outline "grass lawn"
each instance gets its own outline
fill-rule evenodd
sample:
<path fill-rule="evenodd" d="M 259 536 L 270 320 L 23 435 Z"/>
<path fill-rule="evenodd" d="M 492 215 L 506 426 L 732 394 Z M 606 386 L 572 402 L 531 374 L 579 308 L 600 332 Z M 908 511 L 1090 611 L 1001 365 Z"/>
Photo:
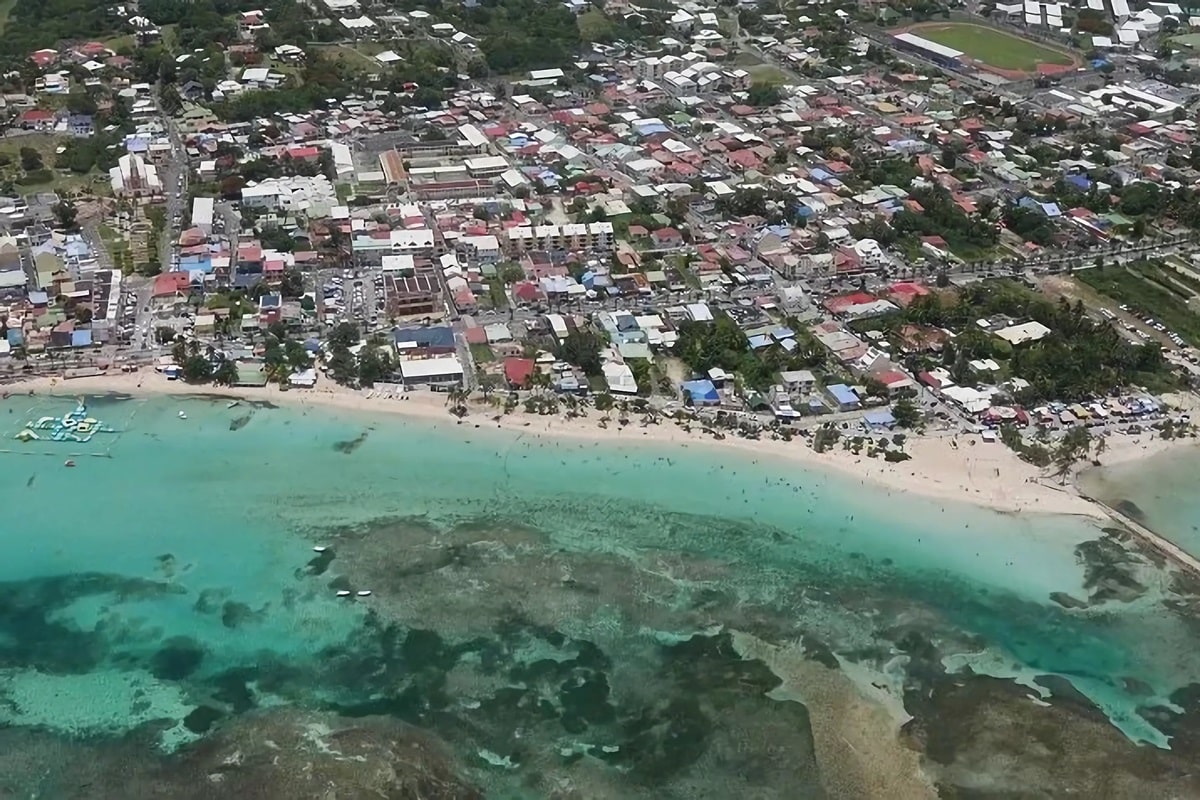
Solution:
<path fill-rule="evenodd" d="M 52 191 L 64 193 L 83 192 L 98 195 L 110 195 L 111 191 L 108 175 L 96 170 L 83 175 L 65 170 L 60 170 L 53 168 L 57 158 L 57 148 L 65 144 L 70 137 L 63 135 L 38 133 L 27 135 L 11 136 L 0 138 L 0 153 L 10 158 L 12 163 L 0 167 L 0 175 L 12 180 L 22 194 Z M 52 175 L 49 181 L 34 183 L 25 182 L 25 177 L 20 165 L 20 152 L 22 148 L 30 148 L 38 152 L 45 168 Z"/>
<path fill-rule="evenodd" d="M 494 352 L 487 344 L 470 344 L 469 347 L 473 360 L 478 364 L 488 363 L 497 360 Z"/>
<path fill-rule="evenodd" d="M 775 85 L 787 84 L 788 80 L 788 76 L 781 69 L 769 64 L 758 64 L 760 65 L 744 67 L 750 75 L 753 82 Z"/>
<path fill-rule="evenodd" d="M 1019 71 L 1033 71 L 1041 64 L 1069 66 L 1075 62 L 1067 53 L 1040 44 L 993 28 L 966 23 L 943 23 L 934 25 L 920 26 L 913 30 L 914 34 L 947 47 L 957 49 L 979 62 L 999 69 Z"/>

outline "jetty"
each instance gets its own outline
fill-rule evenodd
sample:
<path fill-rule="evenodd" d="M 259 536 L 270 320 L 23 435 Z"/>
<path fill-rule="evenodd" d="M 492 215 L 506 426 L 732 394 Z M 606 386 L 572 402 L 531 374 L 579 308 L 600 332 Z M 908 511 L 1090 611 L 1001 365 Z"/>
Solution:
<path fill-rule="evenodd" d="M 1159 535 L 1135 520 L 1099 500 L 1086 495 L 1080 495 L 1101 508 L 1112 518 L 1127 528 L 1152 548 L 1168 559 L 1178 564 L 1195 577 L 1200 578 L 1200 560 L 1188 553 L 1178 546 Z"/>

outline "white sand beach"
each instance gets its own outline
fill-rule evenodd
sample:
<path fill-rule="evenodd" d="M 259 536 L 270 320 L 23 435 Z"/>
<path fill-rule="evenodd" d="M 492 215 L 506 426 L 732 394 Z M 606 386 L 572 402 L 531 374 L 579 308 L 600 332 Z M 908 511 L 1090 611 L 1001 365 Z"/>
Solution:
<path fill-rule="evenodd" d="M 1006 513 L 1020 512 L 1077 514 L 1106 519 L 1105 511 L 1079 495 L 1071 484 L 1064 486 L 1023 461 L 1000 443 L 986 443 L 976 436 L 909 436 L 904 449 L 914 457 L 897 465 L 836 448 L 817 454 L 806 441 L 747 440 L 732 435 L 719 441 L 697 429 L 686 431 L 665 418 L 657 425 L 642 426 L 635 415 L 626 427 L 611 419 L 605 428 L 599 425 L 601 414 L 591 409 L 586 417 L 540 416 L 516 412 L 492 421 L 499 413 L 493 408 L 472 400 L 463 426 L 473 428 L 476 424 L 502 427 L 535 436 L 582 438 L 590 440 L 669 443 L 684 447 L 725 447 L 773 458 L 782 458 L 804 466 L 833 469 L 885 491 L 913 493 L 937 499 L 965 501 Z M 151 370 L 74 379 L 40 378 L 3 386 L 8 393 L 72 396 L 83 394 L 123 393 L 133 395 L 220 395 L 299 406 L 327 406 L 376 413 L 392 413 L 448 424 L 455 422 L 445 404 L 445 395 L 421 390 L 408 393 L 405 400 L 379 397 L 324 382 L 317 389 L 282 391 L 275 387 L 247 388 L 196 386 L 169 380 Z M 1173 444 L 1146 434 L 1135 437 L 1113 437 L 1103 458 L 1106 463 L 1149 456 Z"/>

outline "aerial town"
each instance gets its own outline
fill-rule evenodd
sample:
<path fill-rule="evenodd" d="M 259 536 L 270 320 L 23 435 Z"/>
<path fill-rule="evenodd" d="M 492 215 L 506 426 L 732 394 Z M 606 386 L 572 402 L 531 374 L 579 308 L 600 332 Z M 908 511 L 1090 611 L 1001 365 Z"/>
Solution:
<path fill-rule="evenodd" d="M 1160 395 L 1190 388 L 1200 375 L 1200 81 L 1200 20 L 1173 3 L 952 1 L 657 3 L 509 0 L 449 4 L 378 0 L 282 0 L 264 11 L 243 0 L 146 0 L 79 11 L 72 0 L 15 0 L 0 23 L 7 61 L 0 104 L 0 378 L 155 369 L 160 380 L 310 390 L 325 381 L 363 391 L 435 391 L 548 413 L 579 403 L 726 421 L 749 435 L 803 433 L 818 449 L 845 432 L 886 435 L 895 430 L 973 430 L 1044 464 L 1070 431 L 1179 430 L 1189 420 L 1166 413 Z"/>

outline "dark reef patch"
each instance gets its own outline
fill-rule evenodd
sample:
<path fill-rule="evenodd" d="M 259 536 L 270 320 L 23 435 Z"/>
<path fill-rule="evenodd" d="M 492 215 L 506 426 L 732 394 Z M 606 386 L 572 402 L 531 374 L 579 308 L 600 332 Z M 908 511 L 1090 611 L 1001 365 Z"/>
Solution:
<path fill-rule="evenodd" d="M 189 713 L 183 720 L 184 726 L 193 733 L 200 734 L 206 733 L 223 715 L 219 710 L 209 706 L 199 706 Z"/>
<path fill-rule="evenodd" d="M 348 454 L 352 453 L 367 441 L 369 432 L 365 431 L 353 439 L 335 442 L 332 448 L 339 453 Z"/>
<path fill-rule="evenodd" d="M 166 680 L 180 680 L 192 674 L 204 660 L 205 652 L 195 641 L 185 637 L 174 637 L 167 641 L 161 649 L 155 653 L 151 661 L 150 670 L 155 677 Z"/>

